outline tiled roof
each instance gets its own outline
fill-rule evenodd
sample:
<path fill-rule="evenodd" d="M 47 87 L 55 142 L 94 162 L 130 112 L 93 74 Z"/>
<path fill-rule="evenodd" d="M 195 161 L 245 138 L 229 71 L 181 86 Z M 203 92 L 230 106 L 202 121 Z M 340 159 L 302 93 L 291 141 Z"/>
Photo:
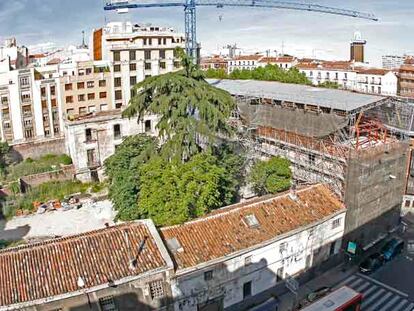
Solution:
<path fill-rule="evenodd" d="M 357 73 L 361 74 L 374 75 L 384 75 L 391 71 L 379 68 L 358 68 L 356 69 Z"/>
<path fill-rule="evenodd" d="M 55 65 L 61 63 L 61 60 L 58 58 L 54 58 L 52 59 L 49 61 L 48 61 L 46 65 Z"/>
<path fill-rule="evenodd" d="M 267 63 L 283 63 L 290 62 L 294 61 L 294 57 L 292 56 L 284 56 L 282 57 L 262 57 L 264 58 L 260 59 L 260 62 Z"/>
<path fill-rule="evenodd" d="M 178 251 L 174 251 L 169 244 L 170 251 L 176 263 L 178 269 L 183 269 L 195 266 L 242 250 L 270 240 L 285 233 L 319 221 L 342 210 L 344 206 L 334 194 L 323 185 L 314 185 L 296 192 L 297 200 L 288 193 L 271 197 L 264 198 L 232 206 L 218 210 L 207 216 L 184 224 L 161 229 L 162 236 L 167 243 L 171 241 L 178 242 Z M 258 226 L 249 227 L 246 223 L 246 217 L 253 214 L 258 222 Z"/>
<path fill-rule="evenodd" d="M 259 59 L 263 58 L 263 55 L 258 55 L 254 54 L 256 55 L 242 55 L 234 57 L 234 60 L 259 60 Z"/>
<path fill-rule="evenodd" d="M 8 249 L 0 251 L 0 306 L 5 306 L 37 300 L 78 291 L 80 290 L 77 284 L 79 276 L 83 279 L 86 288 L 107 284 L 111 281 L 115 282 L 124 278 L 137 276 L 145 272 L 164 267 L 168 264 L 163 257 L 153 234 L 155 228 L 150 221 L 137 221 L 64 238 L 55 239 L 35 244 Z M 136 259 L 135 269 L 130 267 L 130 259 Z M 138 249 L 144 244 L 142 251 Z M 158 235 L 158 243 L 161 243 Z"/>

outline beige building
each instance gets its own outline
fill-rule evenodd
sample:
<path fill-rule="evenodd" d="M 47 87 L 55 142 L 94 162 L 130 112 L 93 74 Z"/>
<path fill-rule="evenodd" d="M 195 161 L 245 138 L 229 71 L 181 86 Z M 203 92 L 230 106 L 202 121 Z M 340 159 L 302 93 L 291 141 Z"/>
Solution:
<path fill-rule="evenodd" d="M 62 111 L 65 118 L 71 118 L 71 116 L 82 115 L 89 113 L 110 110 L 121 107 L 113 107 L 111 77 L 110 68 L 108 64 L 104 62 L 99 62 L 87 61 L 87 62 L 78 62 L 73 75 L 64 76 L 60 79 L 61 99 L 63 108 Z"/>

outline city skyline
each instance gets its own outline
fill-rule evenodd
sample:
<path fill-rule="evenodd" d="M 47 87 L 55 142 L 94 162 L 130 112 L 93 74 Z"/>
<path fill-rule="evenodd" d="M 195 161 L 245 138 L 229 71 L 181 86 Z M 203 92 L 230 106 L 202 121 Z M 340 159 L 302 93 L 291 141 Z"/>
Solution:
<path fill-rule="evenodd" d="M 237 8 L 226 8 L 222 9 L 204 8 L 198 9 L 198 39 L 202 45 L 202 54 L 216 52 L 226 44 L 237 43 L 244 53 L 268 50 L 281 52 L 283 43 L 285 53 L 293 54 L 300 57 L 307 56 L 330 59 L 347 59 L 349 55 L 349 43 L 355 30 L 359 30 L 368 42 L 366 49 L 367 60 L 373 65 L 380 65 L 382 55 L 411 53 L 413 49 L 407 40 L 402 40 L 402 35 L 414 27 L 414 22 L 409 17 L 409 11 L 414 8 L 414 4 L 407 2 L 399 4 L 398 9 L 389 1 L 365 1 L 361 3 L 353 0 L 344 5 L 337 1 L 328 1 L 312 1 L 315 3 L 359 10 L 363 12 L 374 13 L 380 20 L 376 22 L 324 14 L 297 11 Z M 11 36 L 17 37 L 19 43 L 32 47 L 56 45 L 63 46 L 80 43 L 82 29 L 89 35 L 92 29 L 101 27 L 106 21 L 124 19 L 173 27 L 182 33 L 184 26 L 182 9 L 159 9 L 131 10 L 128 15 L 118 16 L 112 12 L 104 12 L 102 0 L 79 1 L 45 0 L 16 0 L 12 2 L 0 3 L 0 20 L 4 26 L 0 31 L 1 40 Z M 322 29 L 325 34 L 319 34 Z"/>

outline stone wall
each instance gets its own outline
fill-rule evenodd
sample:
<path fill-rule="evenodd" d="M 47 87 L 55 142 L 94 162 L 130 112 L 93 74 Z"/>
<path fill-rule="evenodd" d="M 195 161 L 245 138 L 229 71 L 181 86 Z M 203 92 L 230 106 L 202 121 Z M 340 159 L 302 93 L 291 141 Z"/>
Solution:
<path fill-rule="evenodd" d="M 40 157 L 46 154 L 62 154 L 66 153 L 65 144 L 65 137 L 51 139 L 50 140 L 34 141 L 29 143 L 25 143 L 12 145 L 12 155 L 14 159 L 20 161 L 29 158 L 35 159 Z"/>
<path fill-rule="evenodd" d="M 34 187 L 46 182 L 53 181 L 59 181 L 70 180 L 74 179 L 75 170 L 73 165 L 64 166 L 60 169 L 48 172 L 30 175 L 20 178 L 20 187 L 22 192 L 25 193 L 30 187 Z"/>

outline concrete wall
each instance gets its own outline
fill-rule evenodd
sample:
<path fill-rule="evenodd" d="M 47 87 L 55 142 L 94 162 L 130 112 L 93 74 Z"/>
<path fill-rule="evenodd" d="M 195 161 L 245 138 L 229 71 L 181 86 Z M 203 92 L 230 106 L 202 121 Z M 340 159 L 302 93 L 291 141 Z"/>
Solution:
<path fill-rule="evenodd" d="M 380 235 L 390 230 L 398 224 L 400 213 L 400 209 L 405 188 L 406 164 L 408 153 L 408 142 L 394 142 L 376 147 L 372 147 L 368 149 L 352 152 L 349 159 L 345 189 L 345 204 L 347 208 L 346 230 L 347 240 L 355 240 L 362 246 L 369 244 Z"/>
<path fill-rule="evenodd" d="M 248 250 L 229 259 L 224 259 L 205 265 L 185 274 L 181 271 L 177 270 L 177 277 L 172 280 L 172 291 L 176 311 L 193 311 L 211 301 L 216 301 L 225 308 L 243 302 L 243 287 L 245 283 L 251 282 L 251 296 L 256 295 L 273 287 L 280 281 L 288 276 L 294 276 L 328 259 L 332 243 L 336 254 L 339 250 L 344 229 L 345 213 L 344 212 L 323 221 L 319 224 L 305 228 L 301 228 L 281 238 L 277 241 L 259 246 L 252 250 Z M 213 276 L 211 280 L 204 280 L 206 271 L 213 271 Z M 339 219 L 339 226 L 333 227 L 333 219 Z M 277 278 L 278 273 L 281 278 Z"/>

